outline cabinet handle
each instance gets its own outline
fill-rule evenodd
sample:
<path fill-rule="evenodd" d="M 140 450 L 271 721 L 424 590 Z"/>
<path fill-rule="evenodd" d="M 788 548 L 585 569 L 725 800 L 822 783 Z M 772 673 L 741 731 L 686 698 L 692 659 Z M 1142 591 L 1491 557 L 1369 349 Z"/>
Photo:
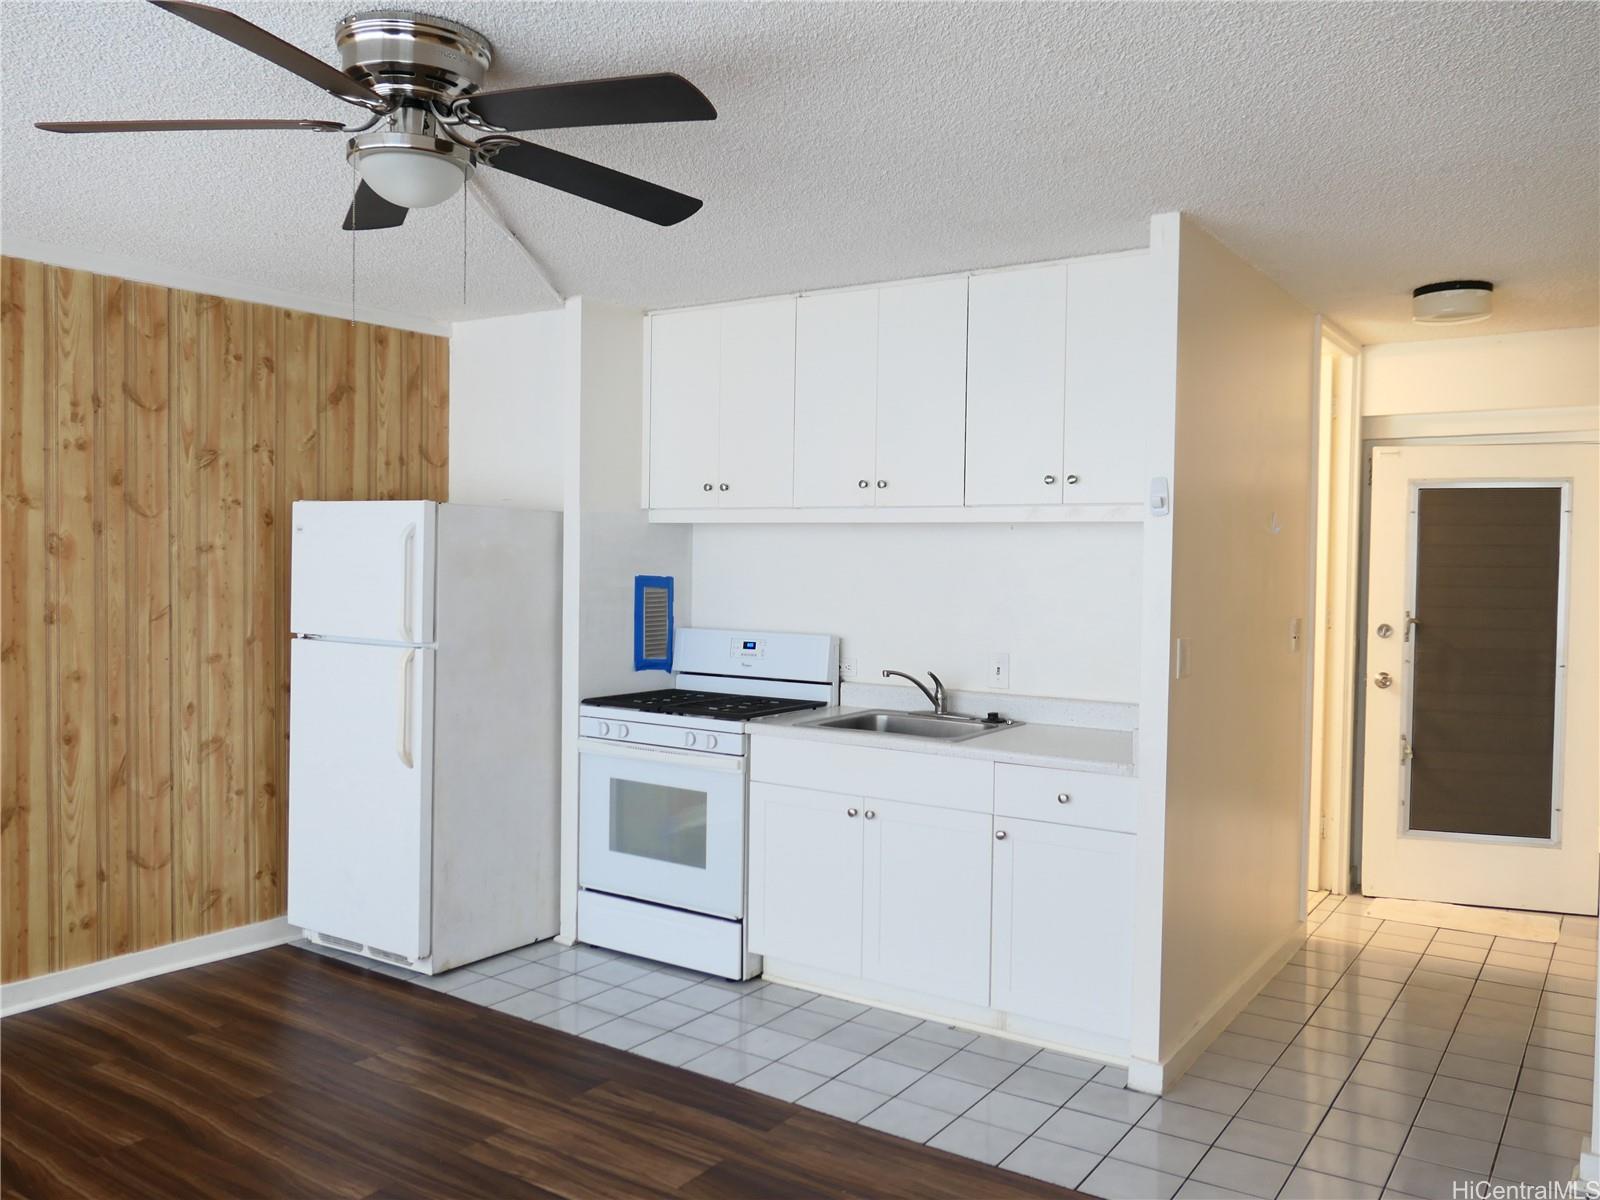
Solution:
<path fill-rule="evenodd" d="M 1004 829 L 995 831 L 995 836 L 996 840 L 1005 840 L 1007 836 L 1007 832 Z"/>
<path fill-rule="evenodd" d="M 1065 804 L 1069 802 L 1071 798 L 1069 793 L 1064 792 L 1057 795 L 1056 799 L 1059 804 Z"/>
<path fill-rule="evenodd" d="M 886 488 L 888 486 L 887 481 L 883 479 L 879 479 L 876 484 L 877 488 L 882 489 Z"/>
<path fill-rule="evenodd" d="M 865 489 L 869 487 L 869 481 L 866 479 L 862 479 L 858 481 L 858 488 Z"/>
<path fill-rule="evenodd" d="M 864 814 L 865 819 L 870 820 L 875 819 L 876 815 L 875 810 L 867 809 Z"/>
<path fill-rule="evenodd" d="M 1056 481 L 1056 477 L 1051 474 L 1044 475 L 1044 483 L 1047 485 L 1053 485 Z"/>
<path fill-rule="evenodd" d="M 720 486 L 720 491 L 726 492 L 730 490 L 730 486 L 723 482 Z"/>
<path fill-rule="evenodd" d="M 713 486 L 710 482 L 703 484 L 703 490 L 707 492 L 711 492 L 713 490 Z"/>
<path fill-rule="evenodd" d="M 858 809 L 854 807 L 851 807 L 846 810 L 847 817 L 853 818 L 858 815 Z"/>
<path fill-rule="evenodd" d="M 1069 485 L 1076 485 L 1079 481 L 1079 476 L 1075 474 L 1068 474 L 1065 478 L 1065 483 Z"/>

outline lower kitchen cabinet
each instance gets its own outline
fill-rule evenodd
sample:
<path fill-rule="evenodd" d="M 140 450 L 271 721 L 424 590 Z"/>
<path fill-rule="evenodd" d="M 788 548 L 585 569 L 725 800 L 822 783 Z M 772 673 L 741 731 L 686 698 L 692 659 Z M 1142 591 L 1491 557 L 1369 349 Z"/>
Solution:
<path fill-rule="evenodd" d="M 862 891 L 864 848 L 860 801 L 844 795 L 765 783 L 750 784 L 750 846 L 749 937 L 750 951 L 842 974 L 859 975 L 862 961 Z"/>
<path fill-rule="evenodd" d="M 865 842 L 862 963 L 861 975 L 880 982 L 981 1006 L 989 1004 L 990 962 L 991 817 L 987 814 L 865 798 L 863 812 Z"/>
<path fill-rule="evenodd" d="M 1038 821 L 996 817 L 993 866 L 992 1004 L 995 1009 L 1115 1039 L 1129 1037 L 1132 958 L 1131 922 L 1135 837 L 1130 834 Z"/>

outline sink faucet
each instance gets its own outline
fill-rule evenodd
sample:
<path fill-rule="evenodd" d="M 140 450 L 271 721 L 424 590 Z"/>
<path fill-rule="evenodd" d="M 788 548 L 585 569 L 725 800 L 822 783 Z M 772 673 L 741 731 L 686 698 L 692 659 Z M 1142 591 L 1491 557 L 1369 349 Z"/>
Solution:
<path fill-rule="evenodd" d="M 902 671 L 884 669 L 882 673 L 882 678 L 899 677 L 906 679 L 919 689 L 933 707 L 935 715 L 946 715 L 946 689 L 937 675 L 929 670 L 928 674 L 934 686 L 932 691 L 914 676 Z"/>

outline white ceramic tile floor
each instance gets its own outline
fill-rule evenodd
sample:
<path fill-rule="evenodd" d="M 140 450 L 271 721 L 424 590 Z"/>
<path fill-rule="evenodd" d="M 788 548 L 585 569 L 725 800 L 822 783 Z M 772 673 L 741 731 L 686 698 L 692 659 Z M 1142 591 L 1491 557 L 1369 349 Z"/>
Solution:
<path fill-rule="evenodd" d="M 1372 900 L 1312 894 L 1309 938 L 1292 959 L 1162 1100 L 1127 1089 L 1123 1069 L 757 980 L 737 984 L 603 950 L 539 943 L 432 979 L 357 958 L 358 965 L 906 1138 L 1106 1198 L 1251 1196 L 1266 1200 L 1385 1197 L 1451 1200 L 1453 1183 L 1482 1178 L 1517 1184 L 1570 1179 L 1590 1120 L 1594 1042 L 1596 921 L 1564 917 L 1555 943 L 1437 927 L 1426 922 L 1440 907 L 1385 901 L 1382 910 L 1408 919 L 1371 918 Z"/>

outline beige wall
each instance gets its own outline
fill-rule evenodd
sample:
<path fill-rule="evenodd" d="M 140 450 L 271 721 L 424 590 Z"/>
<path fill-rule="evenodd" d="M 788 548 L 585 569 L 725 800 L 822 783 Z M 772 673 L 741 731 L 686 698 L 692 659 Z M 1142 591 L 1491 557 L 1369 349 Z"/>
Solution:
<path fill-rule="evenodd" d="M 1368 346 L 1363 352 L 1362 413 L 1366 417 L 1421 413 L 1453 413 L 1594 406 L 1600 396 L 1600 327 L 1574 329 Z"/>
<path fill-rule="evenodd" d="M 1304 708 L 1309 661 L 1304 630 L 1309 624 L 1314 335 L 1313 315 L 1186 219 L 1179 241 L 1178 348 L 1173 520 L 1171 632 L 1188 646 L 1188 674 L 1169 684 L 1160 1039 L 1163 1056 L 1172 1053 L 1296 933 L 1300 921 L 1303 836 Z M 1291 621 L 1303 621 L 1299 650 L 1291 647 Z"/>

